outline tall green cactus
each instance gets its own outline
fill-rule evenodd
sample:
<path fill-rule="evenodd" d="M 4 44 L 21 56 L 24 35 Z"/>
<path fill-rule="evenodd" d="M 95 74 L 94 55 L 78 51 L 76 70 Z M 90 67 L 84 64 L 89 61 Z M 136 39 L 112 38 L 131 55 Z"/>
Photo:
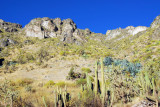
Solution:
<path fill-rule="evenodd" d="M 101 84 L 102 82 L 101 88 L 102 94 L 101 92 L 102 96 L 102 106 L 104 106 L 105 94 L 105 84 L 104 73 L 104 69 L 103 58 L 101 56 L 101 74 L 102 80 Z"/>
<path fill-rule="evenodd" d="M 90 78 L 87 72 L 86 72 L 87 84 L 87 89 L 90 90 L 93 88 L 91 87 L 92 85 L 91 79 Z"/>
<path fill-rule="evenodd" d="M 156 79 L 152 78 L 152 82 L 153 92 L 153 96 L 156 96 L 156 89 L 155 86 L 156 88 L 155 84 L 155 80 Z"/>
<path fill-rule="evenodd" d="M 57 94 L 56 89 L 54 92 L 55 92 L 54 96 L 55 95 L 54 101 L 55 105 L 55 107 L 57 107 Z"/>
<path fill-rule="evenodd" d="M 146 90 L 146 95 L 148 95 L 149 90 L 152 86 L 150 80 L 148 72 L 145 72 L 145 76 L 146 88 L 145 86 Z"/>
<path fill-rule="evenodd" d="M 46 100 L 45 102 L 45 97 L 43 95 L 43 102 L 45 107 L 47 107 Z"/>
<path fill-rule="evenodd" d="M 61 87 L 59 91 L 59 89 L 58 86 L 56 91 L 55 89 L 55 107 L 57 107 L 57 103 L 58 105 L 58 107 L 62 107 L 63 104 L 64 107 L 68 106 L 66 105 L 66 101 L 67 103 L 70 99 L 69 93 L 67 93 L 67 89 L 66 85 L 64 91 L 62 91 Z"/>
<path fill-rule="evenodd" d="M 97 95 L 98 91 L 98 64 L 96 60 L 95 69 L 95 84 L 94 82 L 95 86 L 95 90 L 93 91 L 95 91 L 95 95 Z"/>

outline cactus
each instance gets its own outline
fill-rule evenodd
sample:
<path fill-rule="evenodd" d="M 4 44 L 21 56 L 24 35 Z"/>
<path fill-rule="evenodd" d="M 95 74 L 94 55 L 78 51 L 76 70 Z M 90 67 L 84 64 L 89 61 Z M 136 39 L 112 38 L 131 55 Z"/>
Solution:
<path fill-rule="evenodd" d="M 46 107 L 47 107 L 47 105 L 45 101 L 45 97 L 43 95 L 43 102 L 45 106 Z"/>
<path fill-rule="evenodd" d="M 140 79 L 139 77 L 141 88 L 142 86 L 142 96 L 144 94 L 145 90 L 145 84 L 144 77 L 142 72 L 140 72 Z"/>
<path fill-rule="evenodd" d="M 85 91 L 84 90 L 82 83 L 81 86 L 81 92 Z"/>
<path fill-rule="evenodd" d="M 95 95 L 97 95 L 98 91 L 98 64 L 96 60 L 95 71 L 95 84 L 94 82 L 95 86 Z"/>
<path fill-rule="evenodd" d="M 66 107 L 66 99 L 65 92 L 63 92 L 63 97 L 62 97 L 64 105 L 64 107 Z"/>
<path fill-rule="evenodd" d="M 87 72 L 86 72 L 87 84 L 87 89 L 90 90 L 92 89 L 92 83 L 90 78 Z"/>
<path fill-rule="evenodd" d="M 104 71 L 103 58 L 101 56 L 101 70 L 102 84 L 101 88 L 102 94 L 101 92 L 102 96 L 102 106 L 104 106 L 105 94 L 105 84 L 104 75 Z"/>
<path fill-rule="evenodd" d="M 110 103 L 112 107 L 114 100 L 114 90 L 112 88 L 111 95 L 111 103 Z"/>
<path fill-rule="evenodd" d="M 148 95 L 149 90 L 152 86 L 150 81 L 148 72 L 145 72 L 145 76 L 146 88 L 145 86 L 146 90 L 146 95 Z"/>
<path fill-rule="evenodd" d="M 57 94 L 55 90 L 54 93 L 55 91 L 55 96 L 54 100 L 55 104 L 55 107 L 57 107 Z"/>
<path fill-rule="evenodd" d="M 80 100 L 80 93 L 78 93 L 78 100 Z"/>
<path fill-rule="evenodd" d="M 69 93 L 67 93 L 67 89 L 66 85 L 64 91 L 62 91 L 61 87 L 59 91 L 59 89 L 57 86 L 57 90 L 55 92 L 55 107 L 57 107 L 57 103 L 58 105 L 58 107 L 62 107 L 62 106 L 66 107 L 66 101 L 67 103 L 70 99 Z"/>
<path fill-rule="evenodd" d="M 153 96 L 156 96 L 156 93 L 155 82 L 154 78 L 152 78 L 152 82 L 153 92 Z"/>

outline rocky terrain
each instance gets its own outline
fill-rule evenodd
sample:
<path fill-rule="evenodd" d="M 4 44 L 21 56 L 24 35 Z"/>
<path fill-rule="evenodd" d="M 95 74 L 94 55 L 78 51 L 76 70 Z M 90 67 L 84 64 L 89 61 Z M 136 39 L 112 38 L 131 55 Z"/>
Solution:
<path fill-rule="evenodd" d="M 71 101 L 67 102 L 68 106 L 82 106 L 87 107 L 97 105 L 97 107 L 102 106 L 101 89 L 99 89 L 98 99 L 94 94 L 93 90 L 89 90 L 89 83 L 93 83 L 92 89 L 95 85 L 96 73 L 97 71 L 99 82 L 103 82 L 102 75 L 104 71 L 106 88 L 106 102 L 104 105 L 116 107 L 126 106 L 138 107 L 149 106 L 153 107 L 160 102 L 157 96 L 160 96 L 160 83 L 159 79 L 160 77 L 159 73 L 160 69 L 160 16 L 157 16 L 153 22 L 152 22 L 150 27 L 140 26 L 137 27 L 129 26 L 123 29 L 121 28 L 111 30 L 107 30 L 106 34 L 92 32 L 88 28 L 84 29 L 79 29 L 72 19 L 66 19 L 62 20 L 59 18 L 52 19 L 47 17 L 41 18 L 36 18 L 30 21 L 24 28 L 19 24 L 6 22 L 0 19 L 0 82 L 6 79 L 10 81 L 10 85 L 5 87 L 11 87 L 15 90 L 10 90 L 6 92 L 2 90 L 5 85 L 0 85 L 0 96 L 9 100 L 6 101 L 11 101 L 18 105 L 28 105 L 27 107 L 43 107 L 45 103 L 53 107 L 53 100 L 54 96 L 52 94 L 56 95 L 55 90 L 58 87 L 64 88 L 66 86 L 70 88 L 66 89 L 72 94 Z M 12 96 L 8 95 L 8 92 L 14 92 L 18 90 L 20 94 L 13 100 L 11 100 Z M 0 106 L 4 105 L 1 98 L 0 99 Z M 135 70 L 137 66 L 140 69 Z M 119 67 L 123 65 L 123 69 Z M 100 84 L 99 88 L 103 87 Z M 43 97 L 43 103 L 42 100 L 42 95 Z M 93 81 L 88 82 L 89 80 Z M 19 107 L 21 106 L 14 106 Z"/>
<path fill-rule="evenodd" d="M 120 35 L 123 37 L 119 38 L 119 40 L 124 38 L 130 35 L 135 35 L 140 32 L 148 30 L 146 29 L 148 28 L 144 26 L 132 27 L 134 26 L 129 26 L 124 29 L 120 28 L 113 30 L 108 30 L 106 33 L 107 38 L 105 39 L 109 40 L 116 37 Z"/>
<path fill-rule="evenodd" d="M 43 18 L 38 18 L 31 20 L 31 22 L 25 26 L 26 27 L 22 29 L 24 30 L 26 36 L 33 37 L 37 37 L 41 39 L 46 38 L 59 38 L 61 41 L 69 43 L 74 43 L 79 44 L 79 42 L 83 42 L 87 41 L 85 39 L 86 36 L 90 36 L 91 35 L 91 31 L 88 29 L 82 30 L 77 28 L 76 24 L 70 19 L 61 20 L 60 18 L 52 19 L 45 17 Z"/>
<path fill-rule="evenodd" d="M 23 27 L 22 26 L 22 25 L 14 23 L 6 22 L 1 19 L 0 20 L 0 33 L 2 33 L 2 29 L 7 32 L 16 32 Z"/>
<path fill-rule="evenodd" d="M 8 22 L 6 22 L 1 19 L 0 22 L 0 33 L 2 33 L 2 29 L 7 32 L 15 32 L 19 31 L 20 33 L 24 33 L 25 36 L 32 37 L 37 37 L 41 39 L 48 38 L 59 38 L 61 41 L 69 43 L 74 43 L 79 44 L 83 42 L 87 42 L 86 37 L 93 35 L 98 39 L 97 35 L 98 36 L 101 36 L 105 38 L 107 39 L 105 40 L 110 40 L 114 38 L 118 37 L 117 40 L 120 40 L 131 35 L 133 35 L 133 36 L 139 33 L 145 32 L 148 28 L 149 27 L 141 26 L 136 27 L 130 26 L 126 27 L 125 29 L 119 28 L 112 30 L 107 30 L 106 35 L 106 37 L 104 37 L 105 35 L 103 34 L 91 32 L 88 28 L 84 29 L 86 30 L 78 29 L 76 25 L 72 19 L 66 19 L 62 20 L 59 18 L 51 19 L 47 17 L 43 17 L 45 18 L 36 18 L 30 21 L 29 25 L 28 23 L 22 30 L 22 25 Z M 155 32 L 158 32 L 159 31 L 159 27 L 158 26 L 160 22 L 159 21 L 159 17 L 158 15 L 151 25 L 151 28 L 153 28 L 157 27 Z M 154 34 L 157 35 L 156 33 Z M 95 37 L 94 39 L 96 40 Z"/>

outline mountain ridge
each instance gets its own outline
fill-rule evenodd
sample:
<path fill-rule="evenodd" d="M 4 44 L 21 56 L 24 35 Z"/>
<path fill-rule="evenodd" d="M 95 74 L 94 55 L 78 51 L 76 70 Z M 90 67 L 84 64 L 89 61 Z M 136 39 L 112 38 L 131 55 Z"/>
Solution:
<path fill-rule="evenodd" d="M 33 19 L 26 25 L 22 29 L 22 25 L 14 23 L 6 22 L 1 19 L 0 22 L 0 30 L 5 28 L 6 32 L 8 28 L 8 32 L 15 32 L 20 31 L 18 32 L 24 31 L 26 36 L 37 37 L 43 39 L 41 38 L 55 37 L 59 37 L 61 41 L 65 41 L 69 43 L 74 43 L 78 40 L 77 44 L 79 44 L 84 41 L 84 42 L 86 41 L 85 37 L 87 36 L 91 36 L 92 34 L 97 35 L 99 34 L 105 36 L 105 35 L 101 33 L 97 33 L 91 32 L 87 27 L 85 30 L 81 29 L 78 29 L 77 26 L 72 19 L 66 19 L 62 20 L 59 18 L 51 19 L 47 17 L 42 17 L 44 18 L 37 18 Z M 140 32 L 146 31 L 149 28 L 145 26 L 139 26 L 135 27 L 131 26 L 129 26 L 123 29 L 121 28 L 119 28 L 111 30 L 107 30 L 106 35 L 106 40 L 109 40 L 118 36 L 119 35 L 124 35 L 119 40 L 126 37 L 130 35 L 134 35 Z M 160 16 L 157 16 L 151 24 L 151 26 L 149 27 L 153 28 L 160 24 Z M 0 32 L 2 32 L 1 30 Z"/>

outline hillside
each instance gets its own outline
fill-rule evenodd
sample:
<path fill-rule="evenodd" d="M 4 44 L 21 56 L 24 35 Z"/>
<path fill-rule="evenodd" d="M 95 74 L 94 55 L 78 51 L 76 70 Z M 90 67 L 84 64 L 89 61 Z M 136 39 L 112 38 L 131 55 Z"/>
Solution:
<path fill-rule="evenodd" d="M 58 105 L 58 107 L 63 103 L 63 106 L 82 106 L 86 107 L 93 106 L 97 107 L 106 106 L 112 106 L 119 107 L 123 106 L 128 107 L 135 107 L 144 106 L 143 101 L 151 107 L 157 106 L 160 102 L 160 53 L 160 16 L 157 16 L 152 23 L 150 27 L 140 26 L 137 27 L 129 26 L 124 29 L 120 28 L 112 30 L 107 30 L 106 34 L 96 33 L 92 32 L 88 28 L 84 29 L 78 29 L 77 26 L 72 19 L 67 19 L 61 20 L 60 18 L 52 19 L 47 17 L 41 18 L 36 18 L 30 21 L 24 28 L 19 24 L 6 22 L 0 19 L 0 70 L 0 80 L 2 83 L 0 87 L 0 106 L 12 105 L 9 103 L 12 102 L 14 106 L 12 107 L 19 107 L 23 106 L 30 107 L 38 107 L 46 105 L 51 106 Z M 60 103 L 57 103 L 55 99 L 57 87 L 61 88 L 65 92 L 64 86 L 67 90 L 71 97 L 69 100 L 59 99 Z M 101 81 L 97 87 L 97 92 L 94 93 L 96 86 L 98 79 Z M 61 91 L 57 94 L 62 96 Z M 11 95 L 7 93 L 11 91 Z M 92 90 L 90 85 L 90 84 L 92 84 Z"/>

